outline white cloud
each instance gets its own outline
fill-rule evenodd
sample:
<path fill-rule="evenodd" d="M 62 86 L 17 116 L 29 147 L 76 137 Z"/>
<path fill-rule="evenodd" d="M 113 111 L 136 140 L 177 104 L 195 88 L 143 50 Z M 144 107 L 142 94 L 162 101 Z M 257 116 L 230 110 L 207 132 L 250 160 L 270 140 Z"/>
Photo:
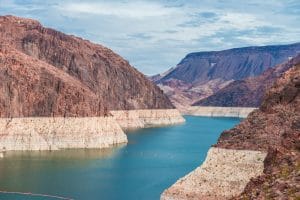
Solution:
<path fill-rule="evenodd" d="M 115 2 L 111 1 L 109 2 L 86 3 L 81 3 L 83 2 L 61 4 L 59 9 L 72 13 L 81 13 L 88 14 L 103 15 L 107 15 L 119 17 L 140 18 L 150 17 L 154 17 L 170 15 L 174 10 L 174 9 L 166 7 L 162 5 L 157 3 L 145 2 Z"/>
<path fill-rule="evenodd" d="M 186 54 L 195 51 L 202 51 L 217 50 L 242 46 L 287 43 L 300 41 L 300 16 L 294 13 L 300 9 L 295 3 L 291 4 L 292 0 L 287 0 L 283 2 L 276 0 L 253 0 L 249 2 L 242 2 L 238 0 L 225 1 L 197 0 L 178 0 L 174 1 L 164 0 L 116 0 L 112 1 L 96 0 L 83 1 L 75 0 L 46 0 L 42 1 L 34 0 L 29 3 L 24 1 L 0 0 L 0 14 L 12 14 L 35 18 L 39 20 L 46 26 L 55 28 L 67 33 L 74 34 L 104 45 L 112 49 L 124 57 L 141 71 L 147 74 L 158 73 L 176 65 Z"/>

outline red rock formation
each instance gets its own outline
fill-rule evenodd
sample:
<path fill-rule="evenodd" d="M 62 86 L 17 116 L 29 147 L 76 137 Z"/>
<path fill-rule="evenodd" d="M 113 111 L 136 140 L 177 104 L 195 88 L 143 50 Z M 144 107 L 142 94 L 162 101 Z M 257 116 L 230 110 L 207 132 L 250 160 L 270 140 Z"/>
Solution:
<path fill-rule="evenodd" d="M 0 19 L 0 32 L 1 52 L 0 69 L 1 73 L 0 78 L 0 86 L 2 93 L 0 97 L 0 117 L 34 116 L 93 116 L 104 115 L 109 110 L 132 109 L 143 109 L 174 108 L 168 99 L 158 87 L 153 85 L 146 77 L 135 69 L 124 59 L 109 49 L 74 36 L 67 35 L 49 28 L 45 28 L 38 22 L 34 20 L 21 18 L 12 16 L 2 16 Z"/>
<path fill-rule="evenodd" d="M 254 179 L 248 184 L 241 196 L 235 199 L 296 199 L 300 197 L 300 123 L 300 60 L 297 64 L 290 69 L 280 78 L 276 82 L 271 89 L 267 91 L 265 97 L 259 110 L 250 114 L 247 119 L 231 130 L 223 132 L 220 137 L 218 143 L 214 146 L 218 147 L 232 149 L 240 149 L 259 150 L 269 152 L 265 161 L 264 175 Z"/>
<path fill-rule="evenodd" d="M 231 49 L 220 51 L 190 53 L 174 68 L 161 75 L 157 75 L 152 77 L 153 82 L 157 83 L 166 93 L 176 106 L 189 106 L 195 103 L 198 105 L 221 106 L 238 106 L 240 105 L 250 107 L 259 104 L 262 100 L 251 99 L 250 103 L 239 98 L 234 98 L 244 94 L 251 94 L 251 88 L 248 89 L 248 83 L 243 79 L 260 75 L 266 70 L 279 64 L 298 54 L 300 50 L 300 43 L 294 43 L 296 44 L 253 47 L 248 47 Z M 219 98 L 208 98 L 206 102 L 196 103 L 197 102 L 217 93 Z M 265 92 L 256 90 L 261 95 Z M 224 94 L 226 98 L 222 98 Z"/>
<path fill-rule="evenodd" d="M 276 79 L 279 77 L 296 63 L 300 62 L 300 54 L 292 59 L 282 64 L 277 65 L 276 67 L 267 69 L 265 72 L 258 76 L 254 77 L 247 78 L 242 80 L 235 81 L 226 86 L 212 95 L 193 104 L 195 106 L 205 106 L 238 107 L 259 107 L 263 99 L 263 96 L 268 88 L 272 86 Z"/>

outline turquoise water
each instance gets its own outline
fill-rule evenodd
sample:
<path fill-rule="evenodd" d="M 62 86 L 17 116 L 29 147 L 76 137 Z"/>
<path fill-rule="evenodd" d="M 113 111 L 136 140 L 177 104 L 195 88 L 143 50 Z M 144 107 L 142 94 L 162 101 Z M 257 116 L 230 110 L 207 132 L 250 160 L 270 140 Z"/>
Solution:
<path fill-rule="evenodd" d="M 91 199 L 134 200 L 153 200 L 158 199 L 163 190 L 170 186 L 179 178 L 183 176 L 201 164 L 204 160 L 209 147 L 216 142 L 219 135 L 223 130 L 231 128 L 241 120 L 234 118 L 210 118 L 186 116 L 186 123 L 182 125 L 168 127 L 144 129 L 130 132 L 128 134 L 129 143 L 126 145 L 104 150 L 68 150 L 49 152 L 29 152 L 7 153 L 4 159 L 0 159 L 0 191 L 8 191 L 29 192 L 43 194 L 47 194 L 77 199 L 87 200 Z M 0 199 L 8 200 L 13 199 L 56 199 L 58 198 L 26 196 L 15 194 L 0 194 Z"/>

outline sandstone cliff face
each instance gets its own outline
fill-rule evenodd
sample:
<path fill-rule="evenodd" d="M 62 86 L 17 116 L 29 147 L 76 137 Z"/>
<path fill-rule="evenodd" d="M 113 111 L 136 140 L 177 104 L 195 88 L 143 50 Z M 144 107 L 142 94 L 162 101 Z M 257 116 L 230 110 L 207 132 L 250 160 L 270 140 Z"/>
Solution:
<path fill-rule="evenodd" d="M 268 199 L 300 199 L 300 98 L 300 60 L 294 63 L 295 65 L 285 72 L 266 93 L 261 107 L 249 114 L 247 118 L 234 128 L 228 131 L 224 131 L 221 135 L 216 145 L 209 150 L 206 160 L 202 165 L 186 176 L 180 179 L 173 185 L 164 191 L 161 197 L 162 200 L 203 199 L 211 200 L 220 199 L 259 199 L 263 200 Z"/>
<path fill-rule="evenodd" d="M 300 54 L 292 59 L 267 70 L 259 76 L 247 78 L 242 80 L 235 81 L 226 86 L 212 95 L 193 104 L 195 106 L 219 106 L 226 107 L 230 106 L 245 107 L 258 107 L 261 103 L 266 90 L 273 85 L 276 79 L 282 75 L 286 71 L 294 65 L 300 61 Z"/>
<path fill-rule="evenodd" d="M 259 176 L 263 173 L 264 165 L 263 161 L 266 157 L 266 153 L 257 151 L 241 150 L 233 150 L 218 148 L 211 148 L 208 152 L 207 156 L 203 164 L 187 175 L 180 179 L 168 189 L 164 191 L 161 196 L 161 200 L 224 200 L 229 199 L 241 193 L 251 178 Z"/>
<path fill-rule="evenodd" d="M 123 130 L 152 127 L 176 124 L 180 123 L 184 123 L 184 119 L 176 109 L 150 109 L 148 110 L 128 110 L 110 111 L 109 116 L 91 117 L 28 117 L 6 118 L 0 118 L 0 150 L 10 151 L 11 150 L 56 150 L 70 148 L 105 148 L 122 143 L 127 143 L 127 137 Z"/>
<path fill-rule="evenodd" d="M 53 118 L 51 117 L 28 117 L 24 118 L 0 118 L 0 149 L 8 151 L 11 150 L 56 150 L 70 148 L 105 148 L 122 143 L 127 143 L 127 137 L 126 135 L 113 117 L 67 117 L 68 118 L 60 117 Z"/>
<path fill-rule="evenodd" d="M 298 63 L 284 74 L 281 78 L 277 80 L 273 87 L 268 91 L 259 110 L 250 114 L 247 119 L 232 130 L 223 132 L 216 145 L 217 147 L 235 149 L 247 149 L 264 151 L 268 152 L 264 168 L 264 175 L 252 180 L 245 189 L 243 194 L 236 199 L 280 199 L 285 198 L 296 199 L 300 197 L 299 173 L 300 159 L 300 64 Z"/>
<path fill-rule="evenodd" d="M 200 116 L 217 117 L 229 117 L 246 118 L 250 113 L 256 109 L 257 108 L 251 107 L 244 108 L 240 107 L 221 107 L 201 106 L 191 106 L 182 111 L 181 112 L 186 115 Z"/>
<path fill-rule="evenodd" d="M 169 114 L 177 111 L 172 110 L 173 106 L 160 89 L 135 69 L 130 66 L 128 62 L 107 48 L 73 36 L 66 35 L 54 30 L 42 27 L 40 23 L 34 20 L 8 16 L 0 16 L 0 149 L 9 150 L 54 150 L 66 148 L 104 148 L 117 144 L 127 142 L 127 138 L 121 127 L 122 123 L 129 123 L 121 120 L 117 121 L 110 111 L 115 110 L 126 110 L 131 109 L 134 114 L 136 109 L 143 109 L 144 115 L 138 115 L 134 120 L 145 121 L 150 117 L 144 109 L 150 109 L 150 113 L 160 113 L 152 110 L 162 109 L 164 115 L 159 119 L 153 119 L 148 126 L 156 126 L 162 121 L 171 124 L 175 121 L 179 123 L 185 121 L 178 112 L 176 116 Z"/>
<path fill-rule="evenodd" d="M 176 106 L 187 106 L 192 104 L 217 92 L 235 80 L 239 81 L 235 88 L 237 92 L 244 91 L 248 92 L 245 87 L 242 80 L 249 77 L 253 77 L 259 75 L 268 69 L 287 60 L 291 57 L 295 56 L 300 50 L 300 43 L 295 43 L 297 44 L 257 47 L 251 47 L 231 49 L 222 51 L 193 53 L 189 54 L 173 69 L 167 73 L 162 75 L 153 77 L 153 81 L 159 85 L 167 94 Z"/>
<path fill-rule="evenodd" d="M 181 115 L 178 110 L 174 109 L 159 109 L 155 110 L 151 109 L 153 110 L 139 110 L 117 111 L 111 111 L 111 115 L 112 114 L 114 118 L 118 123 L 124 130 L 129 129 L 145 128 L 150 127 L 156 127 L 168 125 L 184 123 L 186 121 L 185 120 Z"/>
<path fill-rule="evenodd" d="M 128 62 L 113 52 L 109 49 L 74 36 L 67 35 L 52 29 L 45 28 L 38 22 L 34 20 L 15 17 L 13 16 L 0 16 L 0 33 L 1 51 L 0 68 L 1 72 L 0 79 L 0 88 L 4 94 L 0 96 L 0 117 L 39 116 L 102 116 L 108 114 L 108 110 L 133 109 L 163 109 L 174 108 L 168 99 L 158 87 L 153 85 L 146 77 L 130 66 Z"/>
<path fill-rule="evenodd" d="M 96 95 L 87 87 L 81 84 L 79 80 L 44 62 L 33 58 L 10 48 L 2 48 L 0 50 L 0 89 L 1 93 L 0 100 L 0 117 L 13 117 L 36 116 L 76 116 L 101 115 L 104 110 L 99 110 L 97 106 L 99 101 Z"/>

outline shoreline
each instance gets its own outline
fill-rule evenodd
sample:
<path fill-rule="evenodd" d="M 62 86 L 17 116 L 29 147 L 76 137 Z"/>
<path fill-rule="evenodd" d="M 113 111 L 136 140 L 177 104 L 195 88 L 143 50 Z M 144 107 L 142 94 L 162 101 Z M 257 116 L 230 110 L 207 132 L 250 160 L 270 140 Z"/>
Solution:
<path fill-rule="evenodd" d="M 181 112 L 181 114 L 184 115 L 198 116 L 209 117 L 229 117 L 246 118 L 250 113 L 259 108 L 251 107 L 224 107 L 204 106 L 191 106 L 180 110 L 182 111 Z"/>
<path fill-rule="evenodd" d="M 148 127 L 153 127 L 165 125 L 170 125 L 184 123 L 184 119 L 177 109 L 146 109 L 145 110 L 111 111 L 112 116 L 104 117 L 70 117 L 66 118 L 62 117 L 40 117 L 0 118 L 0 150 L 4 151 L 49 150 L 53 150 L 79 148 L 107 148 L 111 146 L 128 142 L 127 136 L 124 131 L 132 128 L 136 129 Z"/>
<path fill-rule="evenodd" d="M 117 122 L 119 124 L 123 131 L 144 128 L 158 127 L 174 125 L 179 124 L 181 124 L 185 122 L 185 120 L 177 109 L 155 109 L 155 110 L 148 109 L 146 110 L 128 110 L 110 111 L 113 116 L 113 117 Z"/>
<path fill-rule="evenodd" d="M 162 200 L 195 200 L 193 199 L 217 200 L 230 199 L 242 193 L 247 184 L 251 179 L 263 174 L 264 166 L 264 161 L 267 155 L 266 152 L 247 150 L 240 150 L 211 147 L 208 152 L 205 161 L 198 167 L 181 178 L 180 178 L 171 186 L 163 191 L 160 198 Z"/>

